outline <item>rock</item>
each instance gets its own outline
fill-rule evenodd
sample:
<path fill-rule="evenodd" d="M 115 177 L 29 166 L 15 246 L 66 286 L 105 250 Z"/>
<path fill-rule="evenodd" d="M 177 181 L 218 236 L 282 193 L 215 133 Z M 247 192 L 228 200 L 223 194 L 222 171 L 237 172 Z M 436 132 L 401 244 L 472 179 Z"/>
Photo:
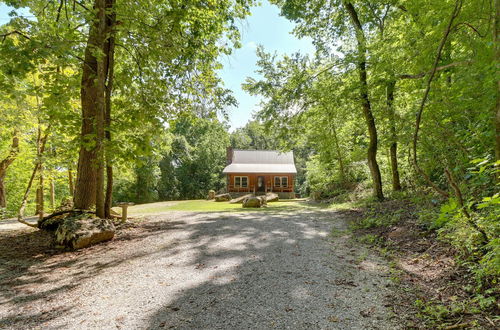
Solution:
<path fill-rule="evenodd" d="M 97 218 L 91 214 L 87 213 L 83 213 L 79 215 L 70 217 L 66 217 L 58 227 L 55 233 L 55 238 L 56 244 L 71 248 L 72 249 L 81 249 L 94 244 L 113 239 L 115 232 L 115 228 L 112 221 L 108 219 L 103 219 Z"/>
<path fill-rule="evenodd" d="M 253 194 L 248 194 L 231 200 L 230 203 L 230 204 L 243 203 L 243 202 L 245 199 L 253 196 Z"/>
<path fill-rule="evenodd" d="M 38 221 L 37 225 L 39 229 L 50 231 L 56 231 L 59 226 L 63 223 L 66 218 L 70 217 L 79 216 L 84 213 L 84 211 L 78 210 L 64 210 L 56 212 L 49 215 Z"/>
<path fill-rule="evenodd" d="M 216 194 L 214 190 L 209 190 L 207 199 L 210 200 L 216 199 L 215 198 L 215 196 Z"/>
<path fill-rule="evenodd" d="M 231 197 L 229 193 L 225 193 L 223 194 L 215 195 L 215 201 L 217 202 L 230 201 L 231 199 Z"/>
<path fill-rule="evenodd" d="M 260 196 L 256 197 L 254 196 L 250 196 L 252 197 L 247 197 L 247 198 L 243 200 L 243 205 L 241 205 L 245 208 L 259 208 L 265 205 L 267 205 L 266 197 L 264 196 Z"/>
<path fill-rule="evenodd" d="M 270 192 L 272 193 L 267 193 L 265 197 L 266 197 L 266 201 L 269 202 L 278 202 L 279 200 L 279 196 L 275 193 Z"/>

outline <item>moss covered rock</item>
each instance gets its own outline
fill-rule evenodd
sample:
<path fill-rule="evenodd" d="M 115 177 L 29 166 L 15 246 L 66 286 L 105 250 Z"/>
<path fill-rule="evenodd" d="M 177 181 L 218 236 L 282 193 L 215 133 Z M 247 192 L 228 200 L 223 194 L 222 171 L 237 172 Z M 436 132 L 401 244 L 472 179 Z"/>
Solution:
<path fill-rule="evenodd" d="M 115 227 L 112 221 L 108 219 L 103 219 L 97 218 L 91 214 L 87 213 L 64 218 L 55 232 L 55 240 L 56 244 L 73 249 L 79 249 L 87 247 L 91 245 L 110 240 L 114 237 L 115 231 Z"/>
<path fill-rule="evenodd" d="M 259 197 L 251 196 L 253 197 L 249 197 L 243 200 L 243 205 L 241 205 L 245 208 L 259 208 L 263 206 L 267 205 L 267 201 L 265 196 L 257 196 Z"/>

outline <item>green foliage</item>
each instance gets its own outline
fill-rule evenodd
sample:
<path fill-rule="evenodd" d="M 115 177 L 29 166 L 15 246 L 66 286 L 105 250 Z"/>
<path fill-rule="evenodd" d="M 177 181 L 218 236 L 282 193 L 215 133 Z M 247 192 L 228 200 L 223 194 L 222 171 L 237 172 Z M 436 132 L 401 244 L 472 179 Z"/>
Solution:
<path fill-rule="evenodd" d="M 134 164 L 133 171 L 127 171 L 127 167 L 123 168 L 115 181 L 114 188 L 115 200 L 122 201 L 130 201 L 138 203 L 148 203 L 160 200 L 171 200 L 205 198 L 210 189 L 219 190 L 225 186 L 225 179 L 222 175 L 222 171 L 226 164 L 226 148 L 229 144 L 229 133 L 225 124 L 212 117 L 199 117 L 186 113 L 169 122 L 169 127 L 166 133 L 150 147 L 154 152 L 140 158 Z"/>
<path fill-rule="evenodd" d="M 258 78 L 248 78 L 243 87 L 252 94 L 262 95 L 264 101 L 257 116 L 281 137 L 292 131 L 301 136 L 312 152 L 307 159 L 305 188 L 314 198 L 329 198 L 338 194 L 342 188 L 367 187 L 370 172 L 365 161 L 368 136 L 360 109 L 358 66 L 357 38 L 346 4 L 351 4 L 358 17 L 363 31 L 367 57 L 368 96 L 375 119 L 378 136 L 378 159 L 386 191 L 394 179 L 389 149 L 397 143 L 396 157 L 402 185 L 419 209 L 419 226 L 438 231 L 439 238 L 453 245 L 460 253 L 459 261 L 469 269 L 477 280 L 477 289 L 482 292 L 496 286 L 500 272 L 499 245 L 500 230 L 499 163 L 494 161 L 495 133 L 492 118 L 498 98 L 498 77 L 494 35 L 491 22 L 483 18 L 497 15 L 493 7 L 482 1 L 404 1 L 400 2 L 320 0 L 273 0 L 283 15 L 297 23 L 294 34 L 312 38 L 316 47 L 314 58 L 299 54 L 280 57 L 258 48 Z M 422 101 L 429 76 L 450 15 L 458 2 L 460 10 L 442 50 L 424 109 L 418 137 L 415 141 L 415 154 L 424 175 L 415 169 L 412 152 L 415 133 L 415 115 Z M 395 224 L 402 218 L 404 210 L 380 213 L 374 206 L 357 225 L 362 228 L 385 227 Z M 424 314 L 441 321 L 456 314 L 456 310 L 433 305 L 424 307 Z M 437 194 L 429 188 L 429 180 L 445 193 Z M 393 99 L 388 92 L 391 81 L 395 85 Z"/>
<path fill-rule="evenodd" d="M 396 224 L 400 221 L 403 214 L 404 214 L 405 210 L 397 209 L 390 213 L 380 214 L 375 207 L 369 210 L 361 220 L 360 222 L 355 224 L 355 227 L 360 228 L 366 229 L 380 227 L 388 227 L 392 225 Z"/>
<path fill-rule="evenodd" d="M 330 164 L 326 164 L 321 161 L 318 156 L 312 156 L 306 164 L 306 180 L 305 185 L 306 191 L 311 191 L 316 199 L 329 198 L 338 195 L 344 191 L 343 187 L 339 183 L 339 174 L 334 170 Z"/>
<path fill-rule="evenodd" d="M 381 239 L 380 236 L 373 234 L 368 234 L 364 235 L 358 239 L 361 242 L 370 245 L 377 245 L 381 243 Z"/>
<path fill-rule="evenodd" d="M 471 299 L 463 300 L 459 300 L 458 297 L 452 297 L 453 300 L 448 304 L 444 305 L 438 301 L 427 301 L 422 299 L 418 299 L 413 303 L 419 310 L 419 316 L 423 320 L 425 328 L 445 328 L 448 326 L 452 326 L 457 323 L 458 318 L 462 319 L 464 314 L 479 314 L 482 312 L 490 310 L 495 307 L 496 302 L 494 297 L 486 297 L 479 295 Z M 462 324 L 469 329 L 482 329 L 481 325 L 475 320 Z"/>
<path fill-rule="evenodd" d="M 206 198 L 209 189 L 219 190 L 225 186 L 225 182 L 222 171 L 226 164 L 226 148 L 229 144 L 229 135 L 224 124 L 213 118 L 198 118 L 191 116 L 184 116 L 171 123 L 170 131 L 174 137 L 171 150 L 164 155 L 160 163 L 161 175 L 159 190 L 160 198 L 164 200 L 169 199 L 183 199 Z"/>
<path fill-rule="evenodd" d="M 137 165 L 134 170 L 136 179 L 135 183 L 132 187 L 134 193 L 134 197 L 131 201 L 138 203 L 149 203 L 158 200 L 158 195 L 157 186 L 160 174 L 157 162 L 153 157 L 149 157 L 144 159 L 141 164 Z"/>
<path fill-rule="evenodd" d="M 223 87 L 217 72 L 221 67 L 221 56 L 231 54 L 232 48 L 240 46 L 237 22 L 247 16 L 254 1 L 219 0 L 208 3 L 196 2 L 171 2 L 159 0 L 144 0 L 132 2 L 116 2 L 110 10 L 117 18 L 114 37 L 116 41 L 111 123 L 109 130 L 113 139 L 105 145 L 107 157 L 116 169 L 115 200 L 154 200 L 158 198 L 156 183 L 159 179 L 159 171 L 155 170 L 156 155 L 164 152 L 171 141 L 164 135 L 166 123 L 186 113 L 214 117 L 216 112 L 223 112 L 226 106 L 236 103 L 229 90 Z M 22 138 L 21 151 L 16 160 L 7 171 L 6 183 L 7 197 L 7 213 L 12 216 L 19 207 L 25 187 L 36 159 L 36 145 L 37 125 L 43 130 L 51 123 L 51 133 L 47 147 L 49 151 L 43 158 L 45 179 L 57 179 L 56 194 L 58 200 L 69 196 L 67 184 L 59 184 L 60 179 L 70 170 L 74 170 L 79 146 L 95 145 L 95 137 L 85 140 L 80 138 L 80 95 L 82 64 L 90 23 L 94 21 L 93 1 L 88 0 L 75 2 L 28 0 L 6 2 L 16 8 L 10 14 L 11 20 L 0 26 L 0 89 L 2 93 L 0 100 L 0 162 L 8 151 L 12 131 L 16 129 Z M 199 145 L 200 155 L 194 162 L 207 158 L 208 162 L 204 166 L 211 169 L 204 173 L 196 172 L 204 181 L 178 194 L 199 197 L 202 184 L 219 188 L 220 180 L 212 174 L 220 169 L 212 163 L 220 155 L 213 155 L 206 146 Z M 28 214 L 33 210 L 36 184 L 28 199 Z M 189 175 L 187 171 L 181 180 L 186 180 Z"/>

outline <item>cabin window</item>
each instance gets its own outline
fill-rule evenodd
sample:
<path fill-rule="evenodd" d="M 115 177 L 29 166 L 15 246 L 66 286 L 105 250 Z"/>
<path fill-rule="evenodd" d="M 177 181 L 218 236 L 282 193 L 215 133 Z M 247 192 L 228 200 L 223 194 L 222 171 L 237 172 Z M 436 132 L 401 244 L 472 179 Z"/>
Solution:
<path fill-rule="evenodd" d="M 234 186 L 237 187 L 241 187 L 245 188 L 248 187 L 248 177 L 246 176 L 235 176 L 234 179 Z"/>
<path fill-rule="evenodd" d="M 275 176 L 274 179 L 274 186 L 277 187 L 288 187 L 288 177 L 284 176 L 283 177 Z"/>

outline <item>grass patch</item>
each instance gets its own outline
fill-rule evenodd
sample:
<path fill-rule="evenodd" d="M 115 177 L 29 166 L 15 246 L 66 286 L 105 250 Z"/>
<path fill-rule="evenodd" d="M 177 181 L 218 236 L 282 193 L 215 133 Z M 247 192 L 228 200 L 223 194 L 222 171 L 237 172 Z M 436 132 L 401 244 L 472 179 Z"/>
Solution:
<path fill-rule="evenodd" d="M 128 208 L 128 214 L 132 216 L 137 215 L 155 214 L 164 212 L 175 211 L 209 212 L 246 212 L 250 211 L 255 212 L 286 211 L 294 211 L 304 209 L 312 209 L 325 208 L 325 205 L 319 205 L 307 203 L 306 201 L 298 201 L 290 200 L 268 203 L 268 206 L 264 208 L 243 208 L 241 204 L 231 204 L 228 202 L 218 202 L 203 200 L 188 200 L 184 201 L 172 201 L 135 205 Z M 115 208 L 116 212 L 121 212 L 120 208 Z"/>
<path fill-rule="evenodd" d="M 358 241 L 371 246 L 375 246 L 381 244 L 383 239 L 378 235 L 372 234 L 366 234 L 358 238 Z"/>

